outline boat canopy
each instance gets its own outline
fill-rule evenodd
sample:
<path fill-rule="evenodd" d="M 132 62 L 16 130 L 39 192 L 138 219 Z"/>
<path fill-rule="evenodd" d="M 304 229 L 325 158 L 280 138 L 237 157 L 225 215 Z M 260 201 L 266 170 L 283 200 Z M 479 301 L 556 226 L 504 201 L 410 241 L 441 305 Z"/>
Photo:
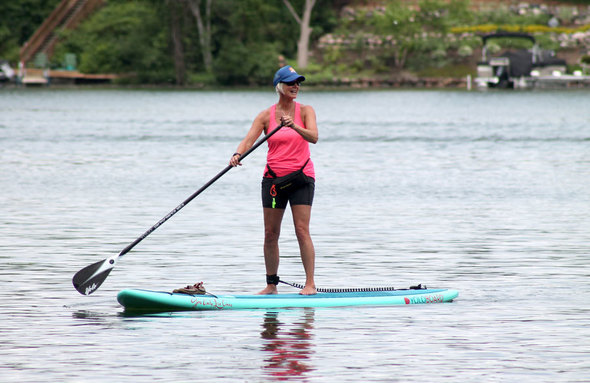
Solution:
<path fill-rule="evenodd" d="M 523 33 L 509 32 L 499 32 L 497 33 L 490 34 L 484 35 L 482 36 L 483 44 L 485 45 L 488 39 L 495 38 L 522 38 L 530 40 L 534 45 L 536 42 L 535 38 L 531 35 Z"/>

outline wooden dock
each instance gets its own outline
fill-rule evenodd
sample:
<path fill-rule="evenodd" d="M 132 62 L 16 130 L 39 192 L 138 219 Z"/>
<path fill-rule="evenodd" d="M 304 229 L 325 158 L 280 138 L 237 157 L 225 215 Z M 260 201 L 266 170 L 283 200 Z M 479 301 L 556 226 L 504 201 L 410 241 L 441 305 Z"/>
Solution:
<path fill-rule="evenodd" d="M 51 84 L 88 84 L 109 83 L 116 79 L 118 76 L 114 74 L 85 74 L 75 70 L 55 70 L 27 68 L 20 79 L 20 83 L 26 86 L 43 86 Z"/>

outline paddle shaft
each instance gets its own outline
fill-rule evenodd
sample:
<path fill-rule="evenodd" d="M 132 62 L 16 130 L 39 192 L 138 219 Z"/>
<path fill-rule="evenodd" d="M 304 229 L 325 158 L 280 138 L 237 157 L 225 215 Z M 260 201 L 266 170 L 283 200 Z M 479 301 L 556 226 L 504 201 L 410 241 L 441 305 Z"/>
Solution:
<path fill-rule="evenodd" d="M 186 199 L 138 238 L 121 251 L 118 256 L 121 257 L 127 253 L 159 227 L 173 216 L 180 210 L 230 170 L 234 166 L 228 165 L 220 172 L 199 189 Z M 249 149 L 244 153 L 240 155 L 239 160 L 240 161 L 247 157 L 251 153 L 263 143 L 282 128 L 283 123 L 259 140 Z"/>

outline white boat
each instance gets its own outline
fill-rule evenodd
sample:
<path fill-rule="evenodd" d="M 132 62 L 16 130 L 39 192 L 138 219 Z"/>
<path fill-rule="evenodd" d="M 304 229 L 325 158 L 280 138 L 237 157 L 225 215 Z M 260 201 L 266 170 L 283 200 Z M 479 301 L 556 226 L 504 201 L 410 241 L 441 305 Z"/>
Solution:
<path fill-rule="evenodd" d="M 579 71 L 573 74 L 566 74 L 567 66 L 565 60 L 557 58 L 552 51 L 544 50 L 539 47 L 534 37 L 528 34 L 520 33 L 495 33 L 482 36 L 483 41 L 482 58 L 477 67 L 477 76 L 474 80 L 478 87 L 485 89 L 491 88 L 510 89 L 552 88 L 575 87 L 585 87 L 590 86 L 590 76 L 585 76 Z M 509 38 L 528 39 L 532 44 L 532 49 L 507 50 L 496 56 L 491 56 L 488 45 L 489 41 L 498 38 Z"/>

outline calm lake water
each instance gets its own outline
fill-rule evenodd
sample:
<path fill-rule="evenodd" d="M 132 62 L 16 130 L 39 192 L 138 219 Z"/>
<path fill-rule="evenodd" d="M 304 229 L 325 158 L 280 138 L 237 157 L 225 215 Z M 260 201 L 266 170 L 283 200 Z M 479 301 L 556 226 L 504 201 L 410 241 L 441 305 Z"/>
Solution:
<path fill-rule="evenodd" d="M 321 140 L 311 148 L 318 175 L 311 227 L 317 253 L 317 282 L 320 287 L 408 286 L 417 283 L 460 290 L 459 299 L 449 304 L 395 307 L 183 313 L 126 318 L 115 296 L 123 288 L 172 289 L 201 281 L 213 293 L 252 293 L 263 287 L 262 224 L 259 189 L 266 148 L 260 148 L 122 258 L 101 288 L 91 296 L 80 296 L 71 285 L 71 276 L 83 267 L 117 253 L 224 168 L 258 112 L 276 101 L 273 91 L 191 91 L 0 89 L 0 360 L 0 382 L 260 382 L 279 381 L 336 382 L 590 382 L 590 93 L 586 91 L 522 92 L 396 91 L 302 92 L 298 101 L 316 107 Z M 281 243 L 281 278 L 298 284 L 305 281 L 290 216 L 286 214 Z"/>

